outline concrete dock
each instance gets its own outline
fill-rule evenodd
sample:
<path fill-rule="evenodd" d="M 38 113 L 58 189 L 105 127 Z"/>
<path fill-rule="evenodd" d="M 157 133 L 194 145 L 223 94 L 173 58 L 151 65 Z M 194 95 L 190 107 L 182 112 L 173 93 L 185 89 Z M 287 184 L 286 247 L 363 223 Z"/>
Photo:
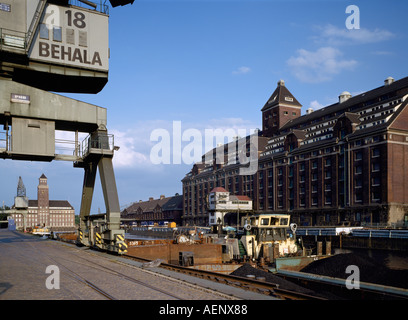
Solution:
<path fill-rule="evenodd" d="M 207 280 L 197 278 L 158 268 L 141 269 L 141 263 L 116 256 L 94 251 L 87 248 L 30 235 L 4 229 L 0 229 L 0 300 L 100 300 L 104 299 L 119 300 L 233 300 L 241 299 L 248 300 L 271 300 L 275 298 Z"/>

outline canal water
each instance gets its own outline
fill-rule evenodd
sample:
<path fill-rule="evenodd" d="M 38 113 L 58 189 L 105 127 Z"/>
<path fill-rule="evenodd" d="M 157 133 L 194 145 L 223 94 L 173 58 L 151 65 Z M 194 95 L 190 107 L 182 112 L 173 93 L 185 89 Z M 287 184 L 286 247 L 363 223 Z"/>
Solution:
<path fill-rule="evenodd" d="M 339 249 L 338 248 L 334 249 L 334 254 L 347 253 L 352 253 L 358 255 L 362 257 L 366 257 L 374 261 L 380 265 L 391 270 L 408 270 L 408 252 L 398 251 L 381 250 L 375 249 Z"/>

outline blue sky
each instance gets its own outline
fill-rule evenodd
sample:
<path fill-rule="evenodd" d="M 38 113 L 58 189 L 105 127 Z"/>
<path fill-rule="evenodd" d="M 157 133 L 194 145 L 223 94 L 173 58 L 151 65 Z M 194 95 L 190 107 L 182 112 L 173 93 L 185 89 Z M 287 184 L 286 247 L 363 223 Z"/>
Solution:
<path fill-rule="evenodd" d="M 151 197 L 157 198 L 162 194 L 169 196 L 182 192 L 181 180 L 191 168 L 192 164 L 152 164 L 149 153 L 157 142 L 151 141 L 150 136 L 153 131 L 160 128 L 172 132 L 173 121 L 180 121 L 182 131 L 193 128 L 203 132 L 206 128 L 261 129 L 261 109 L 276 87 L 278 80 L 284 79 L 287 87 L 303 106 L 302 113 L 309 107 L 320 108 L 336 102 L 340 93 L 346 90 L 354 95 L 383 85 L 383 81 L 389 76 L 399 79 L 407 76 L 407 36 L 406 15 L 408 4 L 405 0 L 381 1 L 315 1 L 235 0 L 213 1 L 136 0 L 132 6 L 110 8 L 110 63 L 109 82 L 98 95 L 65 95 L 108 108 L 108 128 L 115 136 L 115 144 L 121 147 L 114 159 L 116 179 L 121 206 Z M 83 175 L 82 169 L 73 168 L 72 163 L 66 162 L 39 163 L 4 160 L 2 164 L 2 185 L 0 189 L 0 200 L 11 206 L 16 192 L 18 176 L 22 176 L 29 198 L 36 199 L 38 179 L 43 172 L 49 179 L 50 199 L 61 200 L 67 198 L 79 214 Z M 345 12 L 348 5 L 357 5 L 360 11 L 360 29 L 348 30 L 344 22 L 350 15 Z M 100 182 L 97 178 L 92 212 L 105 211 Z M 183 141 L 182 148 L 188 143 Z"/>

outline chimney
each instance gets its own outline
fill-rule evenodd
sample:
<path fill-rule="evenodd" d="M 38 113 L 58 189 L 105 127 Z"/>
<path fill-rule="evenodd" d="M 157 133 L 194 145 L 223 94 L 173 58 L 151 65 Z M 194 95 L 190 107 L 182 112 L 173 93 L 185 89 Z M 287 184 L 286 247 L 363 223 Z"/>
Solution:
<path fill-rule="evenodd" d="M 309 108 L 306 110 L 306 114 L 310 114 L 315 110 L 313 108 Z"/>
<path fill-rule="evenodd" d="M 165 197 L 165 195 L 160 195 L 160 200 L 164 199 Z"/>
<path fill-rule="evenodd" d="M 349 92 L 345 91 L 341 93 L 339 97 L 339 103 L 342 103 L 346 101 L 352 97 L 352 96 Z"/>
<path fill-rule="evenodd" d="M 277 84 L 279 86 L 277 87 L 284 86 L 285 86 L 285 81 L 281 79 L 282 80 L 279 80 Z"/>
<path fill-rule="evenodd" d="M 139 203 L 144 202 L 141 200 L 139 200 Z"/>
<path fill-rule="evenodd" d="M 149 201 L 153 201 L 155 199 L 153 197 L 149 197 Z"/>
<path fill-rule="evenodd" d="M 388 77 L 384 82 L 384 86 L 386 86 L 390 85 L 395 81 L 394 78 L 390 77 Z"/>

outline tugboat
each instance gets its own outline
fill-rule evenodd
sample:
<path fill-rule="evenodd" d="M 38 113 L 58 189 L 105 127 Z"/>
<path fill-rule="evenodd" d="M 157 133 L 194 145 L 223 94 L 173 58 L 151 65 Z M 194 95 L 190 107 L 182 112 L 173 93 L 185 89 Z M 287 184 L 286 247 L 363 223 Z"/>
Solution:
<path fill-rule="evenodd" d="M 242 218 L 242 222 L 244 235 L 240 236 L 240 241 L 245 249 L 247 255 L 257 260 L 261 258 L 268 258 L 271 260 L 275 258 L 287 256 L 295 256 L 299 254 L 301 249 L 296 240 L 295 235 L 288 233 L 289 227 L 293 233 L 296 231 L 296 224 L 290 224 L 290 215 L 286 214 L 255 214 L 257 215 L 247 216 Z"/>
<path fill-rule="evenodd" d="M 224 261 L 227 261 L 229 257 L 232 260 L 261 260 L 273 263 L 277 258 L 300 255 L 302 250 L 296 242 L 295 231 L 296 233 L 296 224 L 290 224 L 290 214 L 254 214 L 252 200 L 246 196 L 232 195 L 223 188 L 217 187 L 210 192 L 208 200 L 209 216 L 209 224 L 212 230 L 208 236 L 218 238 L 214 241 L 223 245 L 223 251 L 225 254 Z M 236 216 L 236 222 L 237 226 L 236 230 L 226 230 L 230 227 L 225 227 L 226 218 L 228 214 L 232 214 Z M 292 233 L 288 232 L 290 229 Z"/>

